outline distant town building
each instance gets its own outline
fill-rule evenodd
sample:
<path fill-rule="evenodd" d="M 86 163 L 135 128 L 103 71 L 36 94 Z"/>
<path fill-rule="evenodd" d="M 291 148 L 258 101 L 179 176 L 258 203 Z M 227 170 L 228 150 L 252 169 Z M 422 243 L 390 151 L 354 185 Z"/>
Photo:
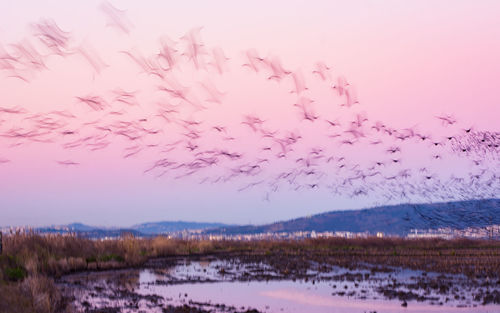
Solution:
<path fill-rule="evenodd" d="M 315 231 L 273 232 L 249 234 L 226 234 L 222 233 L 214 234 L 208 234 L 199 229 L 197 230 L 186 230 L 161 234 L 170 238 L 201 240 L 211 240 L 215 241 L 226 240 L 244 241 L 265 240 L 297 240 L 309 238 L 363 238 L 374 237 L 381 238 L 398 236 L 381 232 L 372 233 L 368 232 L 332 231 Z M 405 237 L 410 239 L 431 238 L 451 239 L 458 238 L 485 239 L 491 239 L 500 240 L 500 225 L 493 225 L 485 227 L 471 227 L 463 229 L 456 229 L 448 227 L 433 229 L 412 229 Z M 0 229 L 4 237 L 19 234 L 36 233 L 45 236 L 68 236 L 81 235 L 86 236 L 86 232 L 76 232 L 72 229 L 65 226 L 55 226 L 51 228 L 41 229 L 34 229 L 30 227 L 4 227 Z M 120 232 L 115 235 L 103 234 L 93 234 L 88 233 L 88 238 L 98 240 L 111 240 L 120 237 Z"/>

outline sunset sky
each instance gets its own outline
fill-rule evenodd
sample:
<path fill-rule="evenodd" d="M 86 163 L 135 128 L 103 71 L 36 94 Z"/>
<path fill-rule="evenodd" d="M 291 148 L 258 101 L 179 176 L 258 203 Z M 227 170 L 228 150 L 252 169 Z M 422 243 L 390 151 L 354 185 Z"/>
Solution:
<path fill-rule="evenodd" d="M 500 2 L 496 1 L 170 1 L 82 1 L 0 1 L 0 88 L 0 225 L 44 225 L 80 222 L 94 225 L 125 226 L 149 221 L 180 220 L 234 223 L 264 223 L 333 210 L 359 208 L 382 204 L 427 200 L 421 196 L 384 198 L 384 188 L 364 196 L 352 196 L 353 190 L 332 194 L 332 188 L 384 156 L 387 147 L 402 146 L 401 158 L 405 163 L 394 169 L 385 166 L 378 177 L 388 177 L 407 168 L 417 173 L 423 166 L 434 176 L 444 178 L 482 170 L 498 176 L 498 154 L 484 161 L 478 169 L 470 165 L 478 156 L 463 157 L 440 151 L 440 163 L 432 163 L 433 146 L 415 141 L 403 143 L 383 137 L 383 146 L 373 150 L 373 141 L 380 138 L 369 125 L 378 120 L 398 130 L 409 128 L 438 142 L 471 127 L 476 131 L 499 131 L 500 101 Z M 300 94 L 313 100 L 309 107 L 319 118 L 312 122 L 302 119 L 296 102 L 301 100 L 288 73 L 280 81 L 269 79 L 264 64 L 258 73 L 244 66 L 248 49 L 255 49 L 262 58 L 279 61 L 289 71 L 303 75 L 307 89 Z M 289 187 L 272 183 L 279 174 L 298 166 L 310 150 L 319 149 L 339 162 L 344 157 L 351 172 L 333 168 L 326 160 L 316 167 L 315 181 L 299 177 Z M 169 159 L 180 164 L 192 158 L 201 149 L 238 151 L 243 157 L 235 162 L 221 155 L 216 164 L 193 174 L 184 166 L 164 174 L 159 169 L 149 170 L 159 159 Z M 166 37 L 175 42 L 177 67 L 161 78 L 145 73 L 125 52 L 146 57 L 157 54 Z M 65 56 L 53 54 L 36 36 L 35 26 L 51 20 L 69 36 Z M 324 119 L 336 120 L 347 126 L 358 115 L 368 117 L 359 143 L 351 147 L 339 143 Z M 359 102 L 347 108 L 331 86 L 337 83 L 337 77 L 345 77 Z M 203 43 L 203 55 L 199 67 L 181 52 L 189 45 L 184 34 L 190 34 Z M 282 148 L 280 140 L 292 133 L 301 134 L 301 141 L 286 158 L 274 158 Z M 44 60 L 44 66 L 38 69 L 21 58 L 17 47 L 33 47 Z M 121 121 L 134 122 L 143 136 L 133 142 L 117 132 Z M 261 133 L 275 131 L 275 140 L 263 137 L 244 123 L 246 116 L 257 116 L 263 120 Z M 175 85 L 189 89 L 190 102 L 182 101 L 157 87 Z M 77 99 L 91 95 L 105 99 L 106 109 L 94 109 Z M 331 80 L 322 80 L 313 72 L 318 61 L 330 66 Z M 125 104 L 116 100 L 117 89 L 135 93 L 137 104 Z M 48 131 L 34 122 L 47 114 L 62 126 Z M 201 138 L 186 137 L 187 121 L 200 121 Z M 213 64 L 212 51 L 222 51 L 228 59 L 221 73 Z M 258 173 L 234 177 L 234 168 L 250 167 L 260 161 Z M 158 117 L 158 110 L 176 107 L 176 123 Z M 436 116 L 449 116 L 457 120 L 455 124 L 446 127 Z M 106 8 L 119 12 L 120 24 L 113 23 Z M 218 101 L 208 101 L 211 86 L 220 91 Z M 90 136 L 82 146 L 68 148 L 71 143 Z M 73 117 L 55 116 L 53 111 L 70 111 Z M 88 52 L 99 65 L 94 66 L 80 52 Z M 39 132 L 30 139 L 11 135 Z M 217 132 L 213 126 L 224 126 L 228 132 Z M 105 143 L 107 147 L 93 151 L 92 147 Z M 9 113 L 5 108 L 20 109 L 21 113 Z M 7 60 L 6 55 L 17 56 L 19 61 Z M 61 135 L 68 129 L 78 134 Z M 169 150 L 179 140 L 178 148 Z"/>

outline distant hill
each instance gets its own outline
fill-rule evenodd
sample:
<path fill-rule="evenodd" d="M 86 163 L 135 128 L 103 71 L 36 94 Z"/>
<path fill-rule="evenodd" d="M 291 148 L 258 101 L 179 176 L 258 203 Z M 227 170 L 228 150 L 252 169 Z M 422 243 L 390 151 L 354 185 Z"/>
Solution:
<path fill-rule="evenodd" d="M 69 233 L 76 233 L 86 237 L 95 238 L 114 237 L 118 237 L 124 234 L 132 234 L 135 236 L 152 236 L 162 234 L 180 232 L 186 230 L 201 230 L 213 228 L 231 226 L 220 223 L 203 223 L 179 221 L 165 221 L 163 222 L 156 222 L 140 224 L 128 228 L 106 227 L 101 227 L 91 226 L 80 223 L 74 223 L 66 225 L 62 225 L 36 228 L 36 231 L 43 233 L 56 233 L 60 234 Z"/>
<path fill-rule="evenodd" d="M 382 206 L 366 209 L 356 210 L 334 211 L 296 219 L 257 226 L 253 225 L 239 226 L 228 225 L 219 223 L 203 223 L 180 221 L 171 221 L 144 223 L 127 228 L 113 228 L 97 227 L 76 223 L 66 225 L 45 227 L 36 229 L 37 231 L 45 233 L 75 233 L 92 238 L 115 237 L 128 233 L 138 236 L 151 236 L 168 233 L 176 233 L 186 230 L 202 230 L 206 234 L 247 234 L 283 232 L 310 231 L 314 230 L 318 232 L 333 231 L 367 232 L 371 233 L 382 232 L 389 234 L 404 236 L 414 229 L 435 229 L 445 227 L 450 227 L 456 229 L 464 229 L 468 227 L 482 227 L 490 225 L 500 225 L 500 199 L 475 200 L 424 204 L 404 204 L 388 206 Z"/>
<path fill-rule="evenodd" d="M 77 232 L 79 232 L 92 231 L 96 229 L 96 227 L 90 226 L 80 223 L 72 223 L 65 226 L 72 231 Z"/>
<path fill-rule="evenodd" d="M 144 234 L 149 235 L 167 233 L 177 232 L 187 230 L 199 230 L 215 228 L 230 226 L 228 225 L 220 223 L 200 223 L 196 222 L 176 221 L 164 221 L 162 222 L 157 222 L 145 223 L 132 226 L 132 229 Z"/>
<path fill-rule="evenodd" d="M 464 229 L 468 227 L 481 227 L 500 224 L 500 199 L 484 199 L 477 200 L 424 204 L 404 204 L 388 206 L 383 206 L 359 210 L 334 211 L 296 219 L 258 226 L 249 225 L 245 226 L 227 227 L 206 231 L 211 234 L 249 234 L 273 232 L 318 231 L 316 232 L 333 231 L 368 232 L 372 233 L 381 232 L 403 236 L 409 233 L 411 229 L 435 229 L 443 227 L 450 227 L 456 229 Z"/>

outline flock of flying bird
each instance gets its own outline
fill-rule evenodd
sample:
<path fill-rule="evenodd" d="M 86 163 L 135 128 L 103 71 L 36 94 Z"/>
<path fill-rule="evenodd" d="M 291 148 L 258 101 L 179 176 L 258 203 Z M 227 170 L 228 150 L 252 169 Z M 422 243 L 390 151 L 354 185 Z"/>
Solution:
<path fill-rule="evenodd" d="M 309 70 L 289 70 L 278 57 L 260 55 L 256 49 L 244 50 L 242 58 L 228 58 L 221 47 L 207 47 L 201 38 L 201 28 L 194 28 L 175 41 L 165 36 L 160 38 L 157 51 L 146 56 L 135 49 L 117 52 L 117 58 L 129 62 L 137 72 L 144 89 L 131 91 L 117 86 L 108 92 L 75 95 L 64 110 L 36 112 L 22 106 L 0 103 L 0 145 L 14 150 L 30 143 L 57 146 L 61 149 L 89 154 L 114 146 L 123 146 L 123 159 L 144 160 L 144 174 L 175 179 L 193 179 L 202 184 L 232 183 L 241 192 L 255 188 L 263 191 L 263 199 L 269 201 L 274 193 L 284 190 L 323 190 L 339 196 L 376 198 L 383 202 L 410 200 L 448 200 L 497 197 L 500 193 L 499 152 L 500 132 L 482 131 L 462 126 L 451 114 L 432 117 L 440 126 L 434 133 L 420 132 L 417 127 L 395 128 L 384 122 L 371 120 L 362 110 L 353 85 L 323 62 L 318 62 Z M 102 75 L 110 67 L 93 48 L 86 44 L 74 45 L 72 34 L 63 30 L 52 20 L 42 20 L 31 25 L 31 36 L 17 43 L 0 46 L 0 72 L 5 80 L 20 80 L 20 84 L 30 84 L 41 72 L 50 71 L 49 60 L 57 56 L 62 62 L 76 58 L 88 65 L 95 75 Z M 282 92 L 285 103 L 276 104 L 277 117 L 295 121 L 288 123 L 255 113 L 240 112 L 239 121 L 232 117 L 224 119 L 224 112 L 229 111 L 229 92 L 220 90 L 217 81 L 231 74 L 231 67 L 252 80 L 259 80 L 278 93 Z M 128 37 L 133 26 L 124 13 L 105 1 L 100 8 L 105 15 L 109 25 Z M 331 101 L 325 102 L 312 93 L 319 88 L 326 90 Z M 80 166 L 79 160 L 63 159 L 55 161 L 65 167 Z M 318 113 L 323 106 L 330 106 L 339 115 Z M 2 156 L 0 150 L 0 168 L 14 161 Z M 198 77 L 204 78 L 181 81 L 177 76 Z M 464 167 L 456 172 L 453 164 Z M 264 90 L 258 97 L 266 97 Z M 442 173 L 448 167 L 450 173 Z M 419 157 L 412 156 L 415 150 Z"/>

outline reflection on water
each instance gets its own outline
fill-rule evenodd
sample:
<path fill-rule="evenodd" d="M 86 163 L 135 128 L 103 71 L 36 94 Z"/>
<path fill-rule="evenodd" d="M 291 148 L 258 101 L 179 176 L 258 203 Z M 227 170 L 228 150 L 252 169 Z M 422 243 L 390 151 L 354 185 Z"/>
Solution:
<path fill-rule="evenodd" d="M 474 299 L 473 295 L 476 291 L 467 283 L 467 278 L 460 276 L 444 276 L 430 273 L 424 274 L 417 271 L 399 270 L 389 273 L 370 273 L 365 270 L 349 271 L 345 269 L 337 268 L 327 273 L 311 273 L 311 279 L 280 280 L 272 279 L 276 274 L 268 266 L 261 264 L 242 264 L 232 261 L 213 261 L 189 262 L 182 260 L 176 265 L 162 268 L 114 271 L 95 273 L 77 274 L 64 277 L 61 281 L 61 286 L 75 295 L 75 306 L 83 312 L 93 309 L 116 308 L 115 312 L 164 312 L 165 307 L 186 305 L 210 312 L 244 312 L 251 309 L 256 309 L 260 312 L 278 313 L 285 312 L 308 312 L 315 313 L 340 312 L 500 312 L 500 305 L 484 305 Z M 453 279 L 455 285 L 446 292 L 435 292 L 430 289 L 408 289 L 421 275 L 432 281 L 443 279 Z M 407 307 L 403 307 L 401 298 L 388 299 L 386 290 L 392 289 L 415 296 L 407 301 Z M 268 279 L 262 279 L 261 273 L 266 273 Z M 260 273 L 249 278 L 248 273 Z"/>
<path fill-rule="evenodd" d="M 312 306 L 320 306 L 337 307 L 338 300 L 331 297 L 326 297 L 314 294 L 309 294 L 295 290 L 277 289 L 279 290 L 274 290 L 264 291 L 259 293 L 264 296 L 289 301 L 293 303 L 297 303 L 304 304 Z"/>

